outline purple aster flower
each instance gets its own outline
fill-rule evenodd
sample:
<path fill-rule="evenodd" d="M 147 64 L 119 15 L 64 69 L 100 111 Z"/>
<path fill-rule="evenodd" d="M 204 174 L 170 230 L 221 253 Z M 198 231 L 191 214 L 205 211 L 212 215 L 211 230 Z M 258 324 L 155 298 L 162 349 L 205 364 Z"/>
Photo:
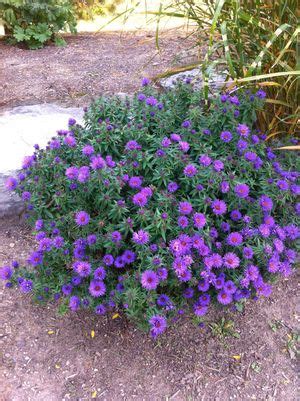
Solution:
<path fill-rule="evenodd" d="M 166 148 L 170 146 L 171 145 L 171 141 L 168 137 L 164 137 L 161 143 L 161 146 Z"/>
<path fill-rule="evenodd" d="M 129 179 L 128 183 L 131 188 L 140 188 L 142 184 L 142 178 L 138 177 L 139 176 L 134 176 Z"/>
<path fill-rule="evenodd" d="M 132 200 L 135 205 L 140 207 L 144 207 L 148 202 L 147 196 L 141 191 L 139 192 L 133 196 Z"/>
<path fill-rule="evenodd" d="M 79 182 L 84 183 L 88 181 L 90 176 L 90 170 L 88 166 L 83 166 L 79 168 L 78 174 L 77 178 Z"/>
<path fill-rule="evenodd" d="M 12 277 L 13 273 L 13 269 L 9 266 L 4 266 L 0 268 L 0 278 L 3 280 L 8 280 Z"/>
<path fill-rule="evenodd" d="M 94 152 L 94 147 L 91 145 L 87 145 L 83 147 L 82 151 L 83 155 L 87 156 L 91 156 Z"/>
<path fill-rule="evenodd" d="M 106 163 L 104 159 L 100 156 L 102 155 L 95 155 L 97 156 L 92 156 L 90 165 L 93 170 L 97 170 L 102 169 L 106 167 Z"/>
<path fill-rule="evenodd" d="M 141 85 L 144 87 L 148 86 L 150 84 L 150 80 L 148 78 L 144 77 L 143 79 L 142 77 L 142 81 Z"/>
<path fill-rule="evenodd" d="M 249 151 L 245 153 L 244 156 L 245 160 L 252 162 L 254 162 L 257 158 L 258 157 L 256 153 L 254 152 Z"/>
<path fill-rule="evenodd" d="M 106 291 L 106 287 L 102 280 L 92 280 L 90 283 L 89 288 L 89 292 L 92 297 L 99 297 L 104 295 Z"/>
<path fill-rule="evenodd" d="M 230 189 L 230 186 L 228 182 L 226 181 L 222 181 L 220 185 L 220 191 L 223 193 L 228 193 Z"/>
<path fill-rule="evenodd" d="M 24 293 L 28 293 L 32 291 L 33 287 L 33 282 L 30 280 L 24 279 L 20 284 L 20 290 Z"/>
<path fill-rule="evenodd" d="M 157 301 L 157 305 L 162 306 L 166 306 L 171 303 L 171 301 L 169 297 L 165 294 L 161 294 L 158 298 Z"/>
<path fill-rule="evenodd" d="M 189 223 L 189 221 L 187 217 L 185 216 L 179 216 L 178 221 L 177 219 L 178 225 L 179 227 L 183 229 L 187 227 L 188 227 Z"/>
<path fill-rule="evenodd" d="M 96 244 L 97 240 L 97 235 L 93 234 L 89 234 L 91 235 L 88 235 L 87 240 L 87 244 L 90 246 Z"/>
<path fill-rule="evenodd" d="M 213 167 L 216 172 L 219 172 L 223 170 L 224 168 L 224 164 L 223 162 L 219 160 L 215 160 L 213 164 Z"/>
<path fill-rule="evenodd" d="M 205 155 L 201 155 L 198 160 L 199 164 L 200 164 L 205 167 L 208 167 L 212 162 L 211 158 L 207 155 L 203 154 Z"/>
<path fill-rule="evenodd" d="M 168 192 L 173 193 L 177 191 L 179 187 L 177 183 L 175 182 L 170 182 L 167 187 L 168 188 Z"/>
<path fill-rule="evenodd" d="M 230 216 L 231 220 L 235 221 L 239 221 L 242 217 L 242 215 L 240 211 L 236 209 L 232 211 L 231 210 Z"/>
<path fill-rule="evenodd" d="M 261 224 L 260 226 L 259 224 L 258 230 L 262 237 L 266 238 L 269 237 L 271 232 L 270 233 L 270 228 L 269 226 L 265 224 Z"/>
<path fill-rule="evenodd" d="M 5 185 L 6 189 L 10 190 L 11 191 L 15 190 L 16 189 L 18 184 L 17 180 L 13 177 L 10 177 L 6 180 Z"/>
<path fill-rule="evenodd" d="M 250 132 L 250 128 L 247 125 L 243 124 L 239 124 L 237 128 L 237 133 L 242 137 L 246 137 L 248 136 Z"/>
<path fill-rule="evenodd" d="M 30 201 L 31 197 L 31 193 L 27 191 L 24 191 L 22 194 L 22 200 L 25 201 Z"/>
<path fill-rule="evenodd" d="M 80 298 L 77 296 L 72 296 L 71 298 L 70 296 L 69 304 L 69 308 L 73 311 L 75 311 L 79 309 L 80 307 Z"/>
<path fill-rule="evenodd" d="M 208 280 L 203 279 L 198 282 L 198 286 L 197 286 L 199 291 L 204 292 L 208 291 L 208 290 L 210 286 L 210 284 Z"/>
<path fill-rule="evenodd" d="M 193 218 L 194 226 L 199 229 L 203 228 L 206 223 L 206 218 L 204 214 L 200 213 L 195 213 L 193 216 Z"/>
<path fill-rule="evenodd" d="M 115 258 L 114 264 L 116 268 L 121 268 L 125 267 L 125 262 L 122 256 L 119 256 Z"/>
<path fill-rule="evenodd" d="M 49 252 L 52 248 L 52 240 L 49 238 L 44 238 L 40 240 L 39 245 L 38 251 L 43 252 Z"/>
<path fill-rule="evenodd" d="M 98 315 L 104 315 L 106 312 L 106 308 L 104 304 L 100 304 L 96 306 L 95 309 L 95 313 Z"/>
<path fill-rule="evenodd" d="M 251 247 L 244 247 L 243 250 L 243 255 L 245 259 L 252 259 L 254 254 L 254 253 Z"/>
<path fill-rule="evenodd" d="M 298 239 L 300 236 L 300 228 L 293 224 L 287 225 L 284 229 L 285 232 L 287 237 L 288 238 L 293 241 Z"/>
<path fill-rule="evenodd" d="M 178 142 L 181 141 L 181 136 L 179 134 L 173 133 L 170 135 L 170 139 L 174 142 Z"/>
<path fill-rule="evenodd" d="M 122 240 L 122 236 L 120 232 L 119 231 L 115 231 L 111 233 L 111 240 L 116 243 L 120 242 Z"/>
<path fill-rule="evenodd" d="M 227 143 L 231 141 L 232 139 L 232 135 L 230 131 L 222 131 L 220 135 L 220 138 L 223 142 Z"/>
<path fill-rule="evenodd" d="M 168 272 L 166 268 L 162 267 L 158 269 L 157 272 L 156 271 L 158 277 L 160 281 L 164 281 L 166 280 L 168 276 Z"/>
<path fill-rule="evenodd" d="M 191 121 L 187 120 L 185 120 L 182 124 L 181 126 L 184 128 L 190 128 L 191 126 Z"/>
<path fill-rule="evenodd" d="M 211 131 L 208 129 L 204 129 L 203 132 L 203 134 L 207 136 L 211 135 Z"/>
<path fill-rule="evenodd" d="M 192 206 L 189 202 L 183 201 L 185 202 L 180 202 L 179 205 L 179 213 L 185 215 L 189 215 L 193 210 Z"/>
<path fill-rule="evenodd" d="M 142 287 L 148 290 L 152 290 L 156 289 L 159 283 L 159 278 L 156 273 L 152 270 L 147 270 L 143 272 L 141 276 L 141 281 Z"/>
<path fill-rule="evenodd" d="M 95 268 L 94 275 L 94 279 L 99 280 L 104 280 L 106 276 L 106 271 L 104 267 L 102 266 L 101 266 L 96 269 Z"/>
<path fill-rule="evenodd" d="M 224 285 L 225 280 L 224 275 L 220 275 L 213 280 L 213 284 L 216 289 L 222 289 Z"/>
<path fill-rule="evenodd" d="M 114 262 L 114 257 L 112 255 L 108 254 L 104 255 L 103 259 L 103 263 L 107 266 L 112 266 Z"/>
<path fill-rule="evenodd" d="M 134 252 L 130 250 L 125 250 L 122 256 L 122 258 L 125 264 L 129 264 L 133 263 L 136 259 L 136 256 L 135 252 Z"/>
<path fill-rule="evenodd" d="M 29 258 L 28 261 L 29 264 L 35 267 L 43 263 L 43 254 L 40 252 L 33 252 Z"/>
<path fill-rule="evenodd" d="M 234 189 L 234 190 L 236 194 L 239 198 L 246 198 L 249 194 L 249 190 L 250 192 L 249 186 L 246 184 L 237 184 Z"/>
<path fill-rule="evenodd" d="M 199 303 L 195 303 L 193 306 L 193 310 L 195 315 L 200 317 L 205 315 L 206 314 L 208 310 L 208 306 L 202 305 Z"/>
<path fill-rule="evenodd" d="M 243 240 L 243 239 L 242 235 L 238 232 L 233 232 L 228 235 L 226 240 L 228 245 L 233 246 L 240 246 L 242 244 Z"/>
<path fill-rule="evenodd" d="M 166 329 L 167 327 L 167 323 L 166 319 L 162 316 L 158 315 L 154 315 L 149 319 L 150 329 L 150 333 L 153 338 L 155 338 L 159 335 L 163 333 Z"/>
<path fill-rule="evenodd" d="M 255 96 L 261 99 L 264 99 L 266 96 L 266 92 L 261 89 L 260 89 L 256 92 Z"/>
<path fill-rule="evenodd" d="M 222 214 L 226 213 L 227 209 L 227 205 L 226 204 L 223 200 L 219 200 L 217 199 L 212 202 L 211 206 L 214 214 L 218 215 L 222 215 Z"/>
<path fill-rule="evenodd" d="M 196 175 L 197 174 L 197 170 L 196 166 L 192 164 L 188 164 L 184 169 L 184 175 L 190 178 Z"/>
<path fill-rule="evenodd" d="M 81 284 L 82 280 L 80 276 L 74 276 L 71 281 L 74 286 L 77 286 Z"/>
<path fill-rule="evenodd" d="M 228 100 L 228 95 L 224 94 L 223 93 L 220 97 L 221 102 L 224 103 Z"/>
<path fill-rule="evenodd" d="M 230 228 L 230 224 L 227 222 L 222 222 L 220 227 L 223 232 L 229 232 L 231 227 Z"/>
<path fill-rule="evenodd" d="M 134 232 L 133 235 L 133 241 L 137 244 L 143 245 L 149 242 L 149 234 L 145 231 L 141 229 L 137 232 Z"/>
<path fill-rule="evenodd" d="M 267 212 L 272 210 L 273 204 L 272 199 L 266 196 L 267 195 L 262 195 L 259 200 L 260 208 L 261 206 L 262 210 Z"/>
<path fill-rule="evenodd" d="M 248 265 L 245 272 L 246 278 L 250 280 L 250 281 L 254 281 L 257 280 L 260 275 L 258 267 L 252 264 L 250 265 Z"/>
<path fill-rule="evenodd" d="M 187 299 L 193 298 L 194 294 L 194 292 L 193 288 L 190 287 L 186 288 L 183 292 L 183 297 Z"/>
<path fill-rule="evenodd" d="M 77 147 L 76 146 L 76 140 L 73 136 L 69 135 L 67 135 L 64 139 L 64 144 L 71 148 Z"/>
<path fill-rule="evenodd" d="M 75 219 L 76 223 L 80 226 L 84 226 L 88 224 L 90 220 L 90 217 L 88 213 L 84 211 L 80 211 L 76 213 Z"/>
<path fill-rule="evenodd" d="M 141 146 L 134 140 L 129 140 L 131 141 L 128 141 L 125 147 L 126 150 L 132 151 L 137 150 L 141 150 Z"/>
<path fill-rule="evenodd" d="M 208 306 L 210 303 L 210 295 L 206 293 L 202 294 L 198 299 L 198 303 L 203 306 Z"/>
<path fill-rule="evenodd" d="M 55 140 L 55 139 L 51 141 L 49 145 L 50 149 L 59 149 L 61 146 L 61 144 L 59 140 Z"/>
<path fill-rule="evenodd" d="M 245 140 L 240 139 L 237 143 L 237 149 L 240 151 L 244 151 L 246 148 L 247 150 L 248 144 Z"/>
<path fill-rule="evenodd" d="M 233 300 L 232 295 L 227 292 L 223 290 L 222 290 L 218 293 L 217 298 L 218 302 L 224 305 L 230 304 L 232 301 Z"/>
<path fill-rule="evenodd" d="M 281 180 L 277 181 L 277 184 L 276 184 L 278 188 L 282 191 L 287 191 L 289 189 L 289 185 L 287 181 L 283 180 Z"/>
<path fill-rule="evenodd" d="M 80 277 L 88 277 L 91 273 L 91 267 L 90 263 L 83 261 L 78 261 L 73 264 L 73 269 L 77 272 Z"/>
<path fill-rule="evenodd" d="M 154 107 L 158 104 L 158 100 L 152 96 L 151 96 L 147 98 L 146 99 L 146 104 L 149 106 Z"/>
<path fill-rule="evenodd" d="M 224 291 L 229 294 L 234 294 L 237 288 L 233 282 L 234 281 L 229 280 L 225 282 L 223 288 Z"/>
<path fill-rule="evenodd" d="M 240 105 L 240 102 L 237 96 L 235 94 L 234 96 L 230 96 L 229 99 L 230 103 L 235 105 L 238 106 Z"/>
<path fill-rule="evenodd" d="M 230 269 L 234 269 L 238 267 L 240 263 L 240 259 L 239 258 L 235 253 L 231 252 L 227 253 L 226 253 L 223 258 L 224 266 Z"/>
<path fill-rule="evenodd" d="M 25 156 L 22 163 L 22 168 L 24 169 L 28 169 L 33 166 L 35 160 L 35 156 Z"/>
<path fill-rule="evenodd" d="M 179 147 L 181 151 L 187 153 L 190 148 L 190 147 L 189 143 L 184 141 L 180 141 L 179 143 Z"/>
<path fill-rule="evenodd" d="M 70 295 L 72 292 L 73 286 L 70 284 L 66 284 L 62 286 L 62 293 L 66 296 Z"/>

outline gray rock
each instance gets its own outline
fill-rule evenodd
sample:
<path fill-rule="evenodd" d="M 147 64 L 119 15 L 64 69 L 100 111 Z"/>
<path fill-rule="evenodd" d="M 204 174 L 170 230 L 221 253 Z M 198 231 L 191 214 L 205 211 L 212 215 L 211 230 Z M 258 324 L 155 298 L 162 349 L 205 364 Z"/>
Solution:
<path fill-rule="evenodd" d="M 198 67 L 189 71 L 181 72 L 160 80 L 160 84 L 166 89 L 172 89 L 178 82 L 183 81 L 190 79 L 193 86 L 195 90 L 199 90 L 203 88 L 203 81 L 204 83 L 202 72 Z M 212 73 L 209 79 L 209 86 L 212 90 L 217 91 L 221 90 L 225 83 L 226 75 L 227 77 L 226 70 L 222 73 L 216 72 Z"/>
<path fill-rule="evenodd" d="M 11 110 L 5 112 L 0 115 L 0 217 L 21 213 L 23 208 L 22 202 L 18 196 L 7 191 L 5 187 L 5 182 L 8 176 L 16 176 L 21 166 L 24 157 L 33 153 L 33 147 L 37 142 L 41 147 L 45 147 L 48 141 L 55 135 L 58 129 L 66 129 L 68 124 L 68 118 L 73 117 L 81 124 L 83 120 L 83 110 L 78 108 L 66 108 L 53 104 L 40 104 L 42 105 L 24 106 L 16 107 Z"/>

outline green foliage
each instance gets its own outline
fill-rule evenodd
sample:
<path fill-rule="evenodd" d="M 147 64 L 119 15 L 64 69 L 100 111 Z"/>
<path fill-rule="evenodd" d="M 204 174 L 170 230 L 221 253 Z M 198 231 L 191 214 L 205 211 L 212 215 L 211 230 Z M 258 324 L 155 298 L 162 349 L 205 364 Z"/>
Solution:
<path fill-rule="evenodd" d="M 12 43 L 23 43 L 31 49 L 35 49 L 43 47 L 48 41 L 53 40 L 58 45 L 62 45 L 65 43 L 59 34 L 62 31 L 76 32 L 76 22 L 72 5 L 68 0 L 42 0 L 38 1 L 26 0 L 0 0 L 0 17 L 4 21 L 6 33 L 8 34 Z"/>
<path fill-rule="evenodd" d="M 297 63 L 297 38 L 299 34 L 297 0 L 205 0 L 201 1 L 189 0 L 171 0 L 161 10 L 147 13 L 153 14 L 159 23 L 163 16 L 182 18 L 194 32 L 196 40 L 195 45 L 203 48 L 204 37 L 208 37 L 208 45 L 205 57 L 199 61 L 203 73 L 206 78 L 206 96 L 208 96 L 208 78 L 212 71 L 217 67 L 228 70 L 228 78 L 234 80 L 233 85 L 256 85 L 265 86 L 268 93 L 267 106 L 264 111 L 258 114 L 261 129 L 269 133 L 270 137 L 280 134 L 294 134 L 299 117 L 299 81 L 300 67 Z"/>

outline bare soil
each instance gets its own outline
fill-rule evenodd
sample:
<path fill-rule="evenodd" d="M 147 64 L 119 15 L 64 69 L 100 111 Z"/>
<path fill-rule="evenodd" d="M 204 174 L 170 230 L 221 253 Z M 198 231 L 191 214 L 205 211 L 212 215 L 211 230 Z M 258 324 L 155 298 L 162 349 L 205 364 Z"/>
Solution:
<path fill-rule="evenodd" d="M 137 89 L 143 76 L 153 77 L 169 68 L 193 61 L 195 61 L 195 51 L 189 48 L 190 42 L 182 31 L 173 31 L 161 36 L 159 51 L 155 46 L 155 34 L 148 32 L 144 33 L 140 32 L 88 34 L 81 34 L 67 37 L 67 47 L 48 46 L 38 50 L 28 50 L 23 48 L 8 46 L 4 40 L 0 40 L 0 86 L 1 90 L 0 105 L 0 110 L 14 106 L 52 102 L 75 106 L 81 106 L 88 105 L 92 99 L 96 98 L 103 94 L 123 92 L 130 93 Z"/>
<path fill-rule="evenodd" d="M 6 289 L 1 285 L 0 300 L 0 401 L 7 401 L 120 400 L 176 400 L 243 400 L 293 401 L 297 399 L 297 375 L 294 349 L 295 341 L 293 336 L 299 323 L 299 310 L 297 313 L 297 281 L 294 275 L 288 280 L 283 280 L 276 284 L 271 298 L 248 302 L 243 313 L 220 310 L 213 311 L 202 328 L 195 326 L 185 317 L 157 341 L 137 330 L 122 317 L 115 319 L 110 316 L 102 318 L 86 313 L 71 313 L 63 317 L 57 314 L 53 305 L 39 306 L 16 290 Z M 142 76 L 151 76 L 183 61 L 175 57 L 187 46 L 180 33 L 164 38 L 161 53 L 157 55 L 153 34 L 105 34 L 98 35 L 80 35 L 68 38 L 68 46 L 64 48 L 49 47 L 38 51 L 29 51 L 19 48 L 8 47 L 4 42 L 0 41 L 0 85 L 2 90 L 0 102 L 3 109 L 17 105 L 50 102 L 57 102 L 74 106 L 88 104 L 92 98 L 102 93 L 131 92 L 137 88 Z M 0 224 L 0 266 L 16 259 L 24 262 L 34 244 L 28 228 L 17 219 L 1 219 Z M 221 317 L 234 321 L 233 332 L 227 336 L 218 336 L 209 324 L 220 321 Z M 184 53 L 185 61 L 192 61 L 192 51 Z"/>

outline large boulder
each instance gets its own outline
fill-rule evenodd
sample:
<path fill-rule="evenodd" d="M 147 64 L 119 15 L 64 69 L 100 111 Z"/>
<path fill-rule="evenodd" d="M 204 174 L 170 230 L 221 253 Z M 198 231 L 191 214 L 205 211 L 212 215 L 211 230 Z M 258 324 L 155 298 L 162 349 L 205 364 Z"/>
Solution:
<path fill-rule="evenodd" d="M 16 107 L 10 110 L 0 114 L 0 210 L 0 217 L 18 214 L 22 213 L 23 207 L 22 201 L 16 194 L 12 194 L 7 191 L 5 187 L 5 182 L 8 176 L 16 176 L 21 165 L 24 157 L 33 153 L 33 148 L 34 144 L 38 144 L 43 148 L 54 135 L 58 129 L 66 129 L 68 125 L 68 119 L 71 117 L 76 119 L 78 123 L 82 123 L 83 119 L 83 110 L 78 108 L 66 108 L 53 104 L 42 104 L 40 105 L 24 106 Z"/>

